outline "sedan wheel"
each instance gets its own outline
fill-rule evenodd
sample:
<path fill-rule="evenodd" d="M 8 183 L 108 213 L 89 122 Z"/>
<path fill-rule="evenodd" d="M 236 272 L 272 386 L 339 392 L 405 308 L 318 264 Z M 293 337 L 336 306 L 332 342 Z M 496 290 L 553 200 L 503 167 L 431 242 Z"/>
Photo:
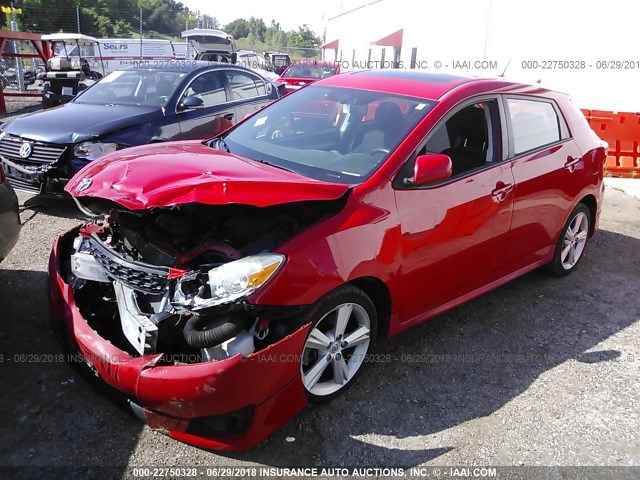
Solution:
<path fill-rule="evenodd" d="M 573 268 L 581 257 L 585 247 L 588 236 L 589 221 L 587 213 L 579 212 L 574 218 L 569 227 L 566 229 L 562 247 L 561 257 L 562 265 L 565 269 L 569 269 Z"/>
<path fill-rule="evenodd" d="M 591 224 L 590 211 L 585 205 L 579 204 L 573 212 L 564 228 L 560 239 L 557 245 L 553 260 L 550 266 L 553 273 L 560 276 L 568 274 L 576 267 L 583 255 L 589 235 Z"/>
<path fill-rule="evenodd" d="M 345 286 L 321 300 L 315 310 L 315 320 L 304 346 L 301 364 L 301 373 L 303 384 L 309 400 L 313 403 L 323 403 L 338 395 L 350 385 L 360 371 L 364 363 L 376 330 L 376 319 L 375 310 L 369 298 L 360 290 L 351 286 Z"/>

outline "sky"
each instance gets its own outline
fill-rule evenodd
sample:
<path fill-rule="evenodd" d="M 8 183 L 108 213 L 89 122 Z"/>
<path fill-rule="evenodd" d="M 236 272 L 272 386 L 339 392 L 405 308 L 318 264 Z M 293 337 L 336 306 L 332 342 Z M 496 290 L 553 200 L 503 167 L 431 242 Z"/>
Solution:
<path fill-rule="evenodd" d="M 323 18 L 328 5 L 333 6 L 340 2 L 336 0 L 312 1 L 300 0 L 279 0 L 275 3 L 263 0 L 245 0 L 233 2 L 213 2 L 209 0 L 180 0 L 183 4 L 193 11 L 198 11 L 203 15 L 208 15 L 217 19 L 222 26 L 238 18 L 247 19 L 253 17 L 262 18 L 267 26 L 275 19 L 284 30 L 297 30 L 298 26 L 306 23 L 318 36 L 322 37 L 325 23 Z M 330 8 L 332 12 L 338 8 Z"/>

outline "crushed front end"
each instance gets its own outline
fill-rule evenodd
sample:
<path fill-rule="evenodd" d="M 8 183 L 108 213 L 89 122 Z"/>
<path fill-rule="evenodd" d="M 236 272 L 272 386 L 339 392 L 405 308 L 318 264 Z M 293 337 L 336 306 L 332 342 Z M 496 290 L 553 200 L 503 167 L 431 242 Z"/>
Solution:
<path fill-rule="evenodd" d="M 248 296 L 276 276 L 287 258 L 275 252 L 278 246 L 305 227 L 333 213 L 339 202 L 301 202 L 260 208 L 247 205 L 214 205 L 192 204 L 135 211 L 115 206 L 94 220 L 59 237 L 54 246 L 49 267 L 52 318 L 89 369 L 103 381 L 126 396 L 133 410 L 152 427 L 167 432 L 172 437 L 204 448 L 236 450 L 249 447 L 269 436 L 307 404 L 300 377 L 299 357 L 310 326 L 305 320 L 306 306 L 264 306 L 249 303 Z"/>

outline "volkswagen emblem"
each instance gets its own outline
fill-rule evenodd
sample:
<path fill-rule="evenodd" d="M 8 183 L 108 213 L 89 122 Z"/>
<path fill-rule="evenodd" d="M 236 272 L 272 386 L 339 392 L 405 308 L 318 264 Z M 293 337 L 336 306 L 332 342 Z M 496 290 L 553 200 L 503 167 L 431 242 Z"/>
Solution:
<path fill-rule="evenodd" d="M 77 186 L 75 190 L 78 193 L 84 191 L 90 187 L 92 183 L 92 179 L 85 177 L 80 182 Z"/>
<path fill-rule="evenodd" d="M 20 157 L 25 159 L 31 156 L 32 152 L 32 147 L 31 143 L 27 142 L 24 142 L 20 148 L 19 153 Z"/>

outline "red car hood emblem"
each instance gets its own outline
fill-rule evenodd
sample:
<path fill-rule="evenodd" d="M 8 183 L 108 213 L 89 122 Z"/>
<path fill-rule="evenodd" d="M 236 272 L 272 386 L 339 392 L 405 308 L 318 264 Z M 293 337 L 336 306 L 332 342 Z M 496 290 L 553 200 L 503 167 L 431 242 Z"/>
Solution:
<path fill-rule="evenodd" d="M 348 185 L 320 181 L 213 149 L 196 141 L 141 146 L 114 153 L 91 163 L 70 180 L 64 190 L 76 197 L 95 197 L 114 201 L 131 210 L 177 205 L 188 203 L 218 204 L 241 203 L 260 207 L 300 201 L 338 199 L 349 189 Z"/>

